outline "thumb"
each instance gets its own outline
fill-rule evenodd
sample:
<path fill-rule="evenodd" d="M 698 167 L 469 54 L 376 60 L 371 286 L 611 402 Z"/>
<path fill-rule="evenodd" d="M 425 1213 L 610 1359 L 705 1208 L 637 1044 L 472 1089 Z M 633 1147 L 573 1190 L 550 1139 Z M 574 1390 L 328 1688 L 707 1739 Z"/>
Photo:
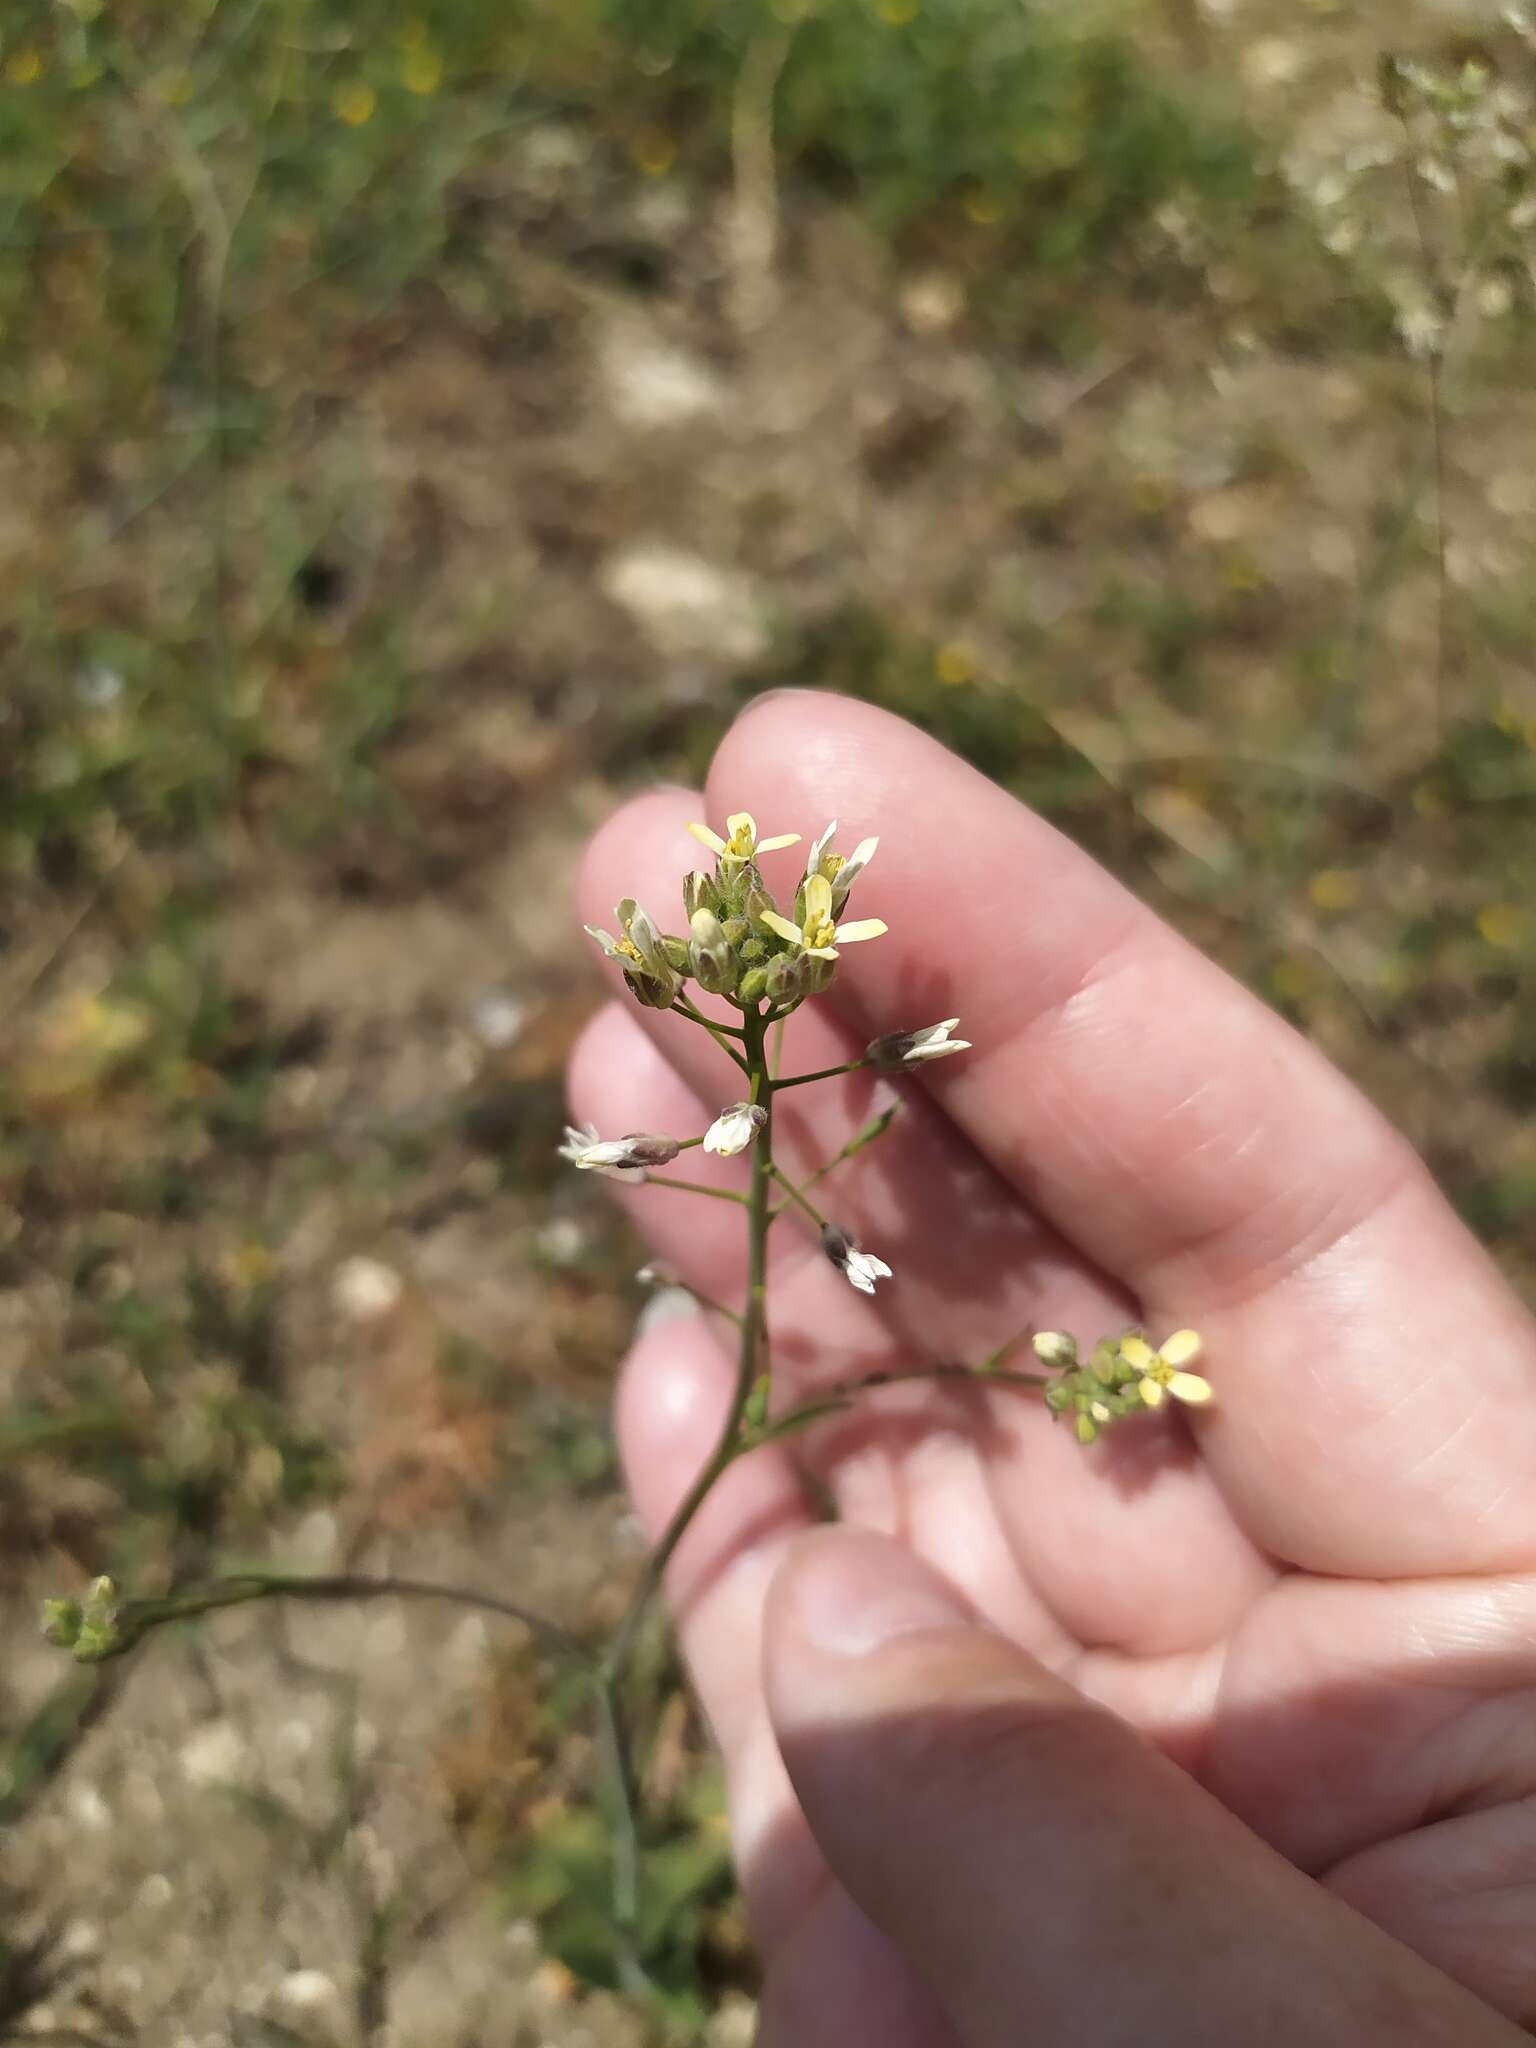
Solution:
<path fill-rule="evenodd" d="M 835 1528 L 800 1538 L 773 1582 L 764 1655 L 768 1699 L 779 1743 L 811 1828 L 836 1877 L 925 1977 L 967 2048 L 1094 2042 L 1096 2048 L 1178 2039 L 1181 2048 L 1220 2043 L 1495 2044 L 1524 2039 L 1508 2023 L 1287 1863 L 1166 1758 L 975 1618 L 949 1584 L 891 1539 Z"/>

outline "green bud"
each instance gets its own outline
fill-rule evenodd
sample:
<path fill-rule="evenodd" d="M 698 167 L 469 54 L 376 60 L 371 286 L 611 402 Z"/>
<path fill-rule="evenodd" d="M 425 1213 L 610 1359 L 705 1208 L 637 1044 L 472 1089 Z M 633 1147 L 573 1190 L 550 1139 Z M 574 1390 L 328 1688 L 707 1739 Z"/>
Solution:
<path fill-rule="evenodd" d="M 755 966 L 743 975 L 737 989 L 737 998 L 740 1003 L 749 1006 L 759 1003 L 768 992 L 769 982 L 768 970 Z"/>
<path fill-rule="evenodd" d="M 83 1622 L 83 1611 L 80 1601 L 70 1598 L 44 1599 L 42 1604 L 41 1627 L 45 1639 L 55 1646 L 64 1649 L 73 1650 L 79 1640 Z"/>
<path fill-rule="evenodd" d="M 727 942 L 733 947 L 738 947 L 749 937 L 751 928 L 747 920 L 739 914 L 728 918 L 724 921 L 723 928 Z"/>
<path fill-rule="evenodd" d="M 1044 1403 L 1053 1414 L 1060 1415 L 1073 1406 L 1073 1394 L 1071 1388 L 1063 1382 L 1058 1382 L 1048 1387 L 1044 1393 Z"/>
<path fill-rule="evenodd" d="M 754 937 L 743 942 L 738 950 L 738 955 L 743 964 L 756 965 L 765 961 L 768 956 L 768 947 L 762 939 Z"/>
<path fill-rule="evenodd" d="M 679 938 L 671 936 L 664 936 L 661 942 L 662 950 L 667 961 L 678 973 L 686 975 L 690 970 L 690 948 L 687 942 Z"/>
<path fill-rule="evenodd" d="M 1078 1441 L 1084 1445 L 1090 1445 L 1098 1439 L 1099 1427 L 1087 1413 L 1077 1415 L 1075 1423 L 1075 1431 Z"/>
<path fill-rule="evenodd" d="M 737 963 L 720 921 L 709 909 L 701 908 L 694 913 L 690 922 L 690 958 L 693 971 L 701 988 L 710 994 L 723 994 L 734 990 L 737 977 Z"/>
<path fill-rule="evenodd" d="M 776 956 L 769 962 L 766 974 L 766 992 L 776 1004 L 801 1001 L 809 992 L 809 978 L 805 971 L 805 963 L 802 955 L 787 953 Z"/>
<path fill-rule="evenodd" d="M 692 871 L 685 879 L 683 886 L 683 898 L 685 909 L 690 920 L 698 910 L 703 909 L 718 914 L 721 906 L 721 892 L 711 877 L 699 871 Z"/>

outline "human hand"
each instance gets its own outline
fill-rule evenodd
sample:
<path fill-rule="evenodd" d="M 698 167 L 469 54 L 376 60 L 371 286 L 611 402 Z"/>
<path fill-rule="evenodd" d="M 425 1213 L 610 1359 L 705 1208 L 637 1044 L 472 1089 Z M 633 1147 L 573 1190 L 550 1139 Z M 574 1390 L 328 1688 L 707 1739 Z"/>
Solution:
<path fill-rule="evenodd" d="M 858 908 L 891 923 L 790 1026 L 786 1073 L 840 1064 L 877 1034 L 958 1012 L 974 1050 L 925 1074 L 887 1138 L 827 1184 L 830 1210 L 896 1271 L 873 1302 L 853 1292 L 789 1220 L 774 1236 L 769 1306 L 779 1400 L 876 1370 L 984 1354 L 1019 1327 L 1200 1329 L 1218 1401 L 1195 1420 L 1139 1418 L 1087 1452 L 1016 1390 L 893 1387 L 789 1446 L 768 1446 L 732 1467 L 685 1538 L 667 1579 L 688 1660 L 725 1757 L 738 1859 L 764 1962 L 763 2048 L 999 2048 L 1004 2041 L 1500 2041 L 1536 2019 L 1536 1351 L 1531 1321 L 1400 1138 L 1319 1055 L 1040 820 L 911 727 L 855 702 L 794 692 L 758 700 L 722 743 L 706 798 L 667 790 L 632 802 L 597 836 L 583 872 L 581 916 L 601 924 L 619 895 L 669 902 L 689 861 L 686 822 L 750 806 L 767 828 L 882 835 Z M 704 1318 L 656 1325 L 635 1343 L 617 1396 L 621 1452 L 642 1521 L 656 1535 L 715 1444 L 733 1371 Z M 662 1013 L 615 1003 L 591 1024 L 572 1062 L 573 1113 L 606 1129 L 699 1129 L 736 1091 L 724 1056 Z M 742 1278 L 733 1209 L 630 1188 L 618 1196 L 683 1280 L 728 1299 Z M 778 1155 L 803 1175 L 865 1121 L 879 1081 L 863 1073 L 781 1098 Z M 832 1490 L 840 1526 L 816 1531 L 797 1456 Z"/>

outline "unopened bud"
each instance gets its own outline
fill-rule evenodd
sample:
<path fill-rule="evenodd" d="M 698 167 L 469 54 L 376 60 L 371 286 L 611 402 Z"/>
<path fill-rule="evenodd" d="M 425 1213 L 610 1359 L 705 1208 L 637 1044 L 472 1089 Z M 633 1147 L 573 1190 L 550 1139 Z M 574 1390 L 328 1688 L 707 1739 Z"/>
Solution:
<path fill-rule="evenodd" d="M 681 985 L 673 979 L 663 980 L 650 975 L 625 974 L 625 979 L 631 993 L 642 1006 L 664 1011 L 674 1006 Z"/>
<path fill-rule="evenodd" d="M 1063 1331 L 1041 1331 L 1032 1337 L 1032 1347 L 1038 1359 L 1050 1368 L 1066 1370 L 1076 1365 L 1078 1357 L 1077 1342 L 1071 1334 Z"/>
<path fill-rule="evenodd" d="M 677 1157 L 682 1148 L 678 1140 L 659 1134 L 642 1133 L 629 1135 L 622 1142 L 627 1150 L 623 1164 L 642 1166 L 667 1164 Z"/>
<path fill-rule="evenodd" d="M 759 967 L 750 969 L 741 979 L 737 992 L 739 1001 L 748 1007 L 757 1003 L 769 992 L 769 972 Z"/>
<path fill-rule="evenodd" d="M 83 1622 L 83 1611 L 80 1601 L 70 1598 L 51 1598 L 42 1603 L 41 1628 L 45 1639 L 56 1647 L 73 1650 L 79 1640 Z"/>
<path fill-rule="evenodd" d="M 1090 1445 L 1098 1439 L 1099 1427 L 1088 1413 L 1080 1413 L 1075 1420 L 1075 1431 L 1078 1441 L 1084 1445 Z"/>
<path fill-rule="evenodd" d="M 734 991 L 737 972 L 736 961 L 720 921 L 710 909 L 700 907 L 691 917 L 689 955 L 692 969 L 701 989 L 710 994 L 721 994 Z"/>

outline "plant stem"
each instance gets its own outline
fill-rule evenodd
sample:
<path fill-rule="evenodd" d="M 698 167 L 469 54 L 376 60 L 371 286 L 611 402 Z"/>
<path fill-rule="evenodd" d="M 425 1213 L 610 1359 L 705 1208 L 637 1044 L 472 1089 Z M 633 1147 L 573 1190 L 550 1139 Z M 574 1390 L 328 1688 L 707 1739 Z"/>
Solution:
<path fill-rule="evenodd" d="M 643 1185 L 667 1188 L 741 1205 L 747 1204 L 750 1198 L 738 1190 L 722 1189 L 686 1180 L 647 1172 L 643 1177 Z"/>
<path fill-rule="evenodd" d="M 814 1222 L 819 1230 L 825 1228 L 827 1220 L 791 1178 L 776 1166 L 771 1166 L 772 1176 L 786 1192 L 791 1203 L 803 1209 Z M 788 1206 L 786 1202 L 770 1215 L 770 1222 Z"/>
<path fill-rule="evenodd" d="M 786 1089 L 824 1080 L 859 1071 L 870 1064 L 864 1056 L 856 1060 L 822 1070 L 778 1080 L 772 1083 L 775 1092 Z"/>
<path fill-rule="evenodd" d="M 118 1617 L 124 1650 L 131 1649 L 150 1629 L 270 1597 L 321 1600 L 366 1600 L 388 1597 L 439 1599 L 489 1612 L 522 1624 L 558 1653 L 580 1664 L 591 1664 L 590 1652 L 575 1637 L 558 1624 L 517 1603 L 472 1589 L 409 1578 L 348 1575 L 314 1576 L 255 1572 L 238 1574 L 156 1599 L 124 1601 Z"/>
<path fill-rule="evenodd" d="M 800 1187 L 802 1195 L 827 1177 L 834 1169 L 883 1136 L 891 1126 L 900 1109 L 900 1103 L 893 1103 L 881 1112 L 845 1143 L 841 1150 L 815 1170 Z M 770 1224 L 785 1212 L 789 1204 L 783 1202 L 770 1212 Z"/>
<path fill-rule="evenodd" d="M 768 1077 L 765 1044 L 766 1022 L 760 1011 L 747 1011 L 744 1020 L 751 1089 L 749 1099 L 768 1113 L 752 1149 L 752 1181 L 749 1195 L 713 1189 L 694 1190 L 746 1203 L 748 1211 L 748 1268 L 746 1305 L 741 1317 L 737 1372 L 731 1404 L 714 1450 L 657 1543 L 601 1663 L 602 1681 L 609 1686 L 618 1684 L 640 1625 L 684 1534 L 715 1484 L 742 1449 L 741 1425 L 753 1387 L 767 1360 L 765 1289 L 769 1183 L 776 1171 L 772 1157 L 773 1119 L 773 1085 Z M 652 1184 L 687 1188 L 687 1183 L 646 1178 Z"/>
<path fill-rule="evenodd" d="M 742 1053 L 729 1042 L 730 1038 L 744 1036 L 736 1027 L 719 1024 L 707 1018 L 685 999 L 680 997 L 673 1005 L 674 1010 L 707 1031 L 718 1046 L 744 1074 L 750 1071 Z"/>

